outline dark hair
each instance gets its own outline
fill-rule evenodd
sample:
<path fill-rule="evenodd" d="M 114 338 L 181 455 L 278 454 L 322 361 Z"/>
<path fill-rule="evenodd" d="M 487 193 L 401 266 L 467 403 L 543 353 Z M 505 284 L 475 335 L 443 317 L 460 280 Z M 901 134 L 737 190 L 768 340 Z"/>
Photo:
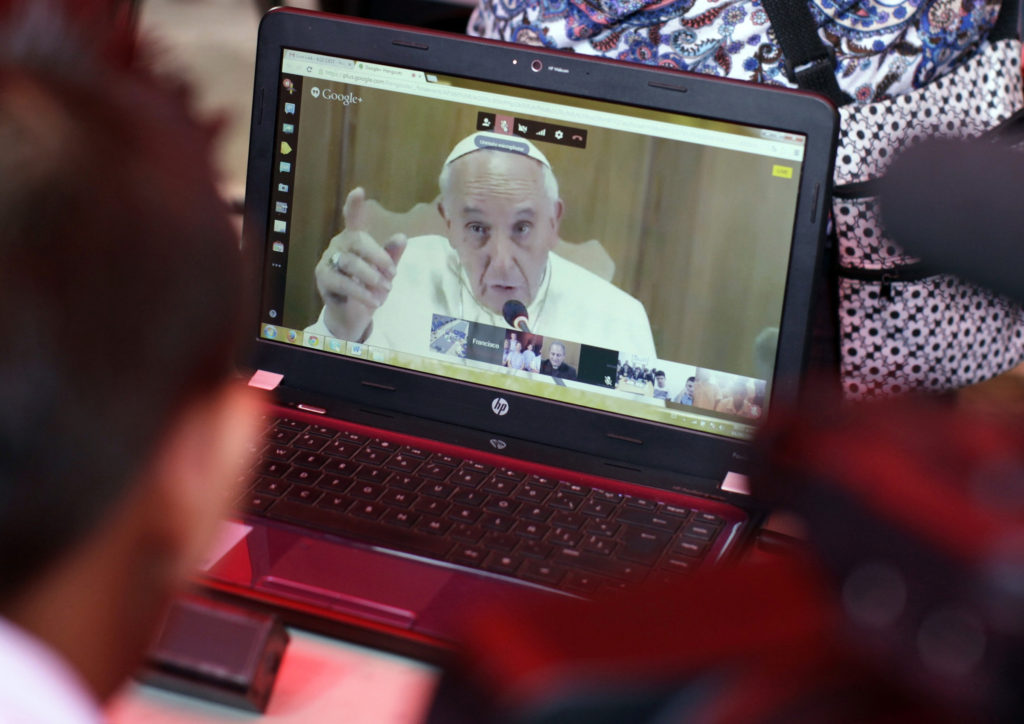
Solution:
<path fill-rule="evenodd" d="M 127 63 L 122 68 L 95 53 L 91 39 L 76 62 L 43 63 L 45 44 L 27 47 L 22 60 L 0 50 L 0 529 L 0 598 L 10 596 L 95 526 L 132 483 L 174 416 L 185 404 L 227 380 L 242 337 L 241 322 L 247 295 L 240 254 L 226 206 L 216 192 L 209 160 L 211 131 L 193 119 L 181 94 Z M 75 37 L 64 23 L 59 45 L 62 57 L 73 58 Z M 96 29 L 83 25 L 82 37 Z"/>

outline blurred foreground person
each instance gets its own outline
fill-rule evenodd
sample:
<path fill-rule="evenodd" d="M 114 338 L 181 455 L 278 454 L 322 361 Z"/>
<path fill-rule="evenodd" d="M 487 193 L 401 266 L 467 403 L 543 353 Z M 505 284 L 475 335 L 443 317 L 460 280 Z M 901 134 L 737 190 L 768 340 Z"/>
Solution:
<path fill-rule="evenodd" d="M 937 400 L 907 400 L 856 405 L 822 401 L 769 422 L 761 442 L 763 473 L 753 480 L 754 492 L 803 522 L 806 543 L 770 552 L 756 548 L 743 559 L 699 571 L 671 586 L 648 588 L 590 602 L 567 600 L 547 605 L 506 600 L 474 608 L 466 624 L 464 653 L 443 677 L 430 722 L 496 722 L 522 724 L 572 723 L 935 722 L 1022 721 L 1024 700 L 1019 682 L 1024 643 L 1024 421 L 959 409 Z"/>
<path fill-rule="evenodd" d="M 1016 722 L 1024 720 L 1024 689 L 1019 685 L 1024 655 L 1024 418 L 1008 406 L 969 407 L 926 396 L 853 405 L 812 386 L 795 409 L 775 411 L 758 438 L 753 493 L 802 527 L 804 542 L 765 552 L 759 544 L 741 560 L 702 570 L 670 587 L 642 590 L 589 603 L 569 600 L 545 607 L 505 600 L 476 609 L 466 623 L 466 650 L 441 683 L 432 722 L 579 722 Z M 928 141 L 896 160 L 881 188 L 882 211 L 891 237 L 938 271 L 956 273 L 1020 301 L 1024 300 L 1024 213 L 1017 197 L 1024 180 L 1024 163 L 1018 152 L 986 142 Z"/>
<path fill-rule="evenodd" d="M 195 121 L 181 96 L 141 66 L 128 28 L 106 2 L 0 2 L 0 604 L 0 720 L 7 722 L 99 722 L 101 705 L 140 661 L 167 602 L 196 566 L 233 491 L 255 424 L 256 400 L 231 374 L 242 336 L 239 325 L 247 291 L 231 223 L 213 184 L 209 161 L 211 131 Z"/>

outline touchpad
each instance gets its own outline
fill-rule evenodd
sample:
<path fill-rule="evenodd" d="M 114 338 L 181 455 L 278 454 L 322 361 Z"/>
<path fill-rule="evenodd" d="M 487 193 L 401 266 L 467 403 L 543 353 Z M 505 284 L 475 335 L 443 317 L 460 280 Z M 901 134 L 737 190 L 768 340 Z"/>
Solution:
<path fill-rule="evenodd" d="M 420 614 L 454 575 L 443 568 L 405 559 L 392 555 L 309 539 L 302 539 L 274 562 L 267 573 L 256 580 L 256 588 L 323 607 L 402 628 L 411 628 Z"/>

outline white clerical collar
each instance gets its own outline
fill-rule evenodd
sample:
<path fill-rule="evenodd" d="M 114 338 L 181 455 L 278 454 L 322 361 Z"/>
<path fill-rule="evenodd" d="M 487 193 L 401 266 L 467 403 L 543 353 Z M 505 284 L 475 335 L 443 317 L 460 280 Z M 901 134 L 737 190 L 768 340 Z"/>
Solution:
<path fill-rule="evenodd" d="M 14 724 L 101 724 L 105 719 L 97 703 L 76 671 L 49 646 L 0 616 L 0 720 Z"/>

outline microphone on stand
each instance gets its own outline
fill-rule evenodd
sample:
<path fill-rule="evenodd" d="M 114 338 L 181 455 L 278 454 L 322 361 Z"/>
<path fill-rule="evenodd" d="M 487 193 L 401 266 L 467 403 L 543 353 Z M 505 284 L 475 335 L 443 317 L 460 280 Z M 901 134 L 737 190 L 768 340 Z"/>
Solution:
<path fill-rule="evenodd" d="M 526 333 L 531 333 L 527 324 L 528 320 L 528 314 L 525 306 L 520 300 L 510 299 L 503 306 L 502 311 L 505 321 L 514 328 Z"/>

